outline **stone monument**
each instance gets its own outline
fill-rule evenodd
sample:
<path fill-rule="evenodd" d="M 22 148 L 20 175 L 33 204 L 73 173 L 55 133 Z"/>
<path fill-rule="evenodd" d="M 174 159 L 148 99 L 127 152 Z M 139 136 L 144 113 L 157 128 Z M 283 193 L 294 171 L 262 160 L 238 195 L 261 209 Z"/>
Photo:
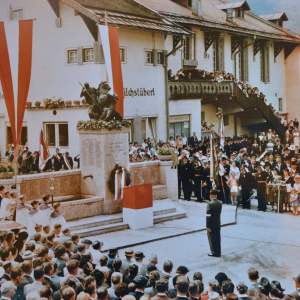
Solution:
<path fill-rule="evenodd" d="M 122 199 L 115 200 L 115 196 L 110 191 L 108 187 L 108 181 L 111 172 L 116 164 L 127 169 L 129 168 L 128 135 L 130 128 L 121 125 L 122 116 L 115 110 L 115 102 L 118 96 L 107 94 L 110 89 L 108 84 L 104 82 L 99 85 L 98 91 L 94 88 L 89 88 L 88 83 L 84 86 L 81 95 L 85 96 L 87 101 L 90 105 L 89 114 L 91 121 L 97 127 L 100 121 L 101 125 L 99 129 L 87 128 L 78 130 L 79 136 L 81 159 L 80 163 L 81 169 L 81 190 L 82 194 L 90 194 L 104 198 L 103 207 L 103 214 L 112 214 L 122 211 Z"/>

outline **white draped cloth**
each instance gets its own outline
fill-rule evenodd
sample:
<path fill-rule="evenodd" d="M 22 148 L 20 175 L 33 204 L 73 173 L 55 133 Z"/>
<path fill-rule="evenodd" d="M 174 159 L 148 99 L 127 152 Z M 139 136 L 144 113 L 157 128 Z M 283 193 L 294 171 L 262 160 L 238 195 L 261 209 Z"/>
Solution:
<path fill-rule="evenodd" d="M 10 216 L 10 212 L 7 211 L 7 205 L 10 201 L 10 199 L 8 198 L 3 198 L 1 202 L 0 218 L 3 219 L 1 218 L 5 218 L 9 216 Z"/>
<path fill-rule="evenodd" d="M 35 225 L 38 224 L 39 218 L 38 210 L 36 210 L 32 208 L 29 212 L 28 217 L 28 223 L 27 228 L 29 236 L 34 235 L 35 233 Z"/>
<path fill-rule="evenodd" d="M 50 206 L 47 205 L 49 204 L 43 203 L 39 206 L 38 215 L 38 224 L 43 225 L 41 226 L 45 226 L 47 225 L 51 226 L 51 223 L 50 216 L 52 212 L 52 210 Z"/>
<path fill-rule="evenodd" d="M 66 228 L 67 226 L 66 220 L 65 219 L 61 213 L 56 211 L 53 211 L 50 216 L 50 230 L 52 230 L 54 229 L 54 225 L 56 224 L 60 224 L 62 226 L 62 230 Z"/>
<path fill-rule="evenodd" d="M 27 206 L 24 204 L 20 203 L 17 205 L 16 212 L 16 222 L 21 224 L 26 227 L 28 226 L 28 220 L 29 210 Z"/>

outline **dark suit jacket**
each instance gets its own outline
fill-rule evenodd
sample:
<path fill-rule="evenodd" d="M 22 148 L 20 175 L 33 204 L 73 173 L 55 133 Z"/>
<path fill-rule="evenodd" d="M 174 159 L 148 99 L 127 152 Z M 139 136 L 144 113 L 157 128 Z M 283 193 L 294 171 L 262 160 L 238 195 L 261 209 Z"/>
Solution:
<path fill-rule="evenodd" d="M 188 141 L 189 146 L 193 146 L 192 147 L 197 144 L 198 144 L 198 138 L 193 136 L 191 136 Z"/>
<path fill-rule="evenodd" d="M 137 299 L 135 300 L 139 300 L 144 294 L 143 292 L 135 291 L 128 294 L 131 295 L 135 297 Z"/>
<path fill-rule="evenodd" d="M 206 222 L 206 227 L 209 228 L 220 227 L 221 225 L 221 217 L 222 205 L 222 201 L 220 201 L 216 198 L 214 198 L 207 204 L 206 215 L 207 213 Z"/>
<path fill-rule="evenodd" d="M 50 286 L 54 293 L 57 289 L 52 280 L 47 277 L 44 277 L 42 284 L 46 286 L 48 286 L 46 285 Z"/>
<path fill-rule="evenodd" d="M 53 244 L 52 244 L 47 241 L 47 242 L 42 245 L 50 249 L 53 249 Z"/>
<path fill-rule="evenodd" d="M 240 174 L 239 182 L 242 188 L 242 190 L 250 190 L 252 187 L 254 182 L 254 178 L 250 172 L 246 172 L 245 174 Z"/>
<path fill-rule="evenodd" d="M 177 296 L 176 298 L 172 298 L 172 300 L 188 300 L 186 299 L 188 298 L 184 297 Z"/>
<path fill-rule="evenodd" d="M 153 297 L 152 296 L 151 300 L 170 300 L 170 299 L 167 295 L 163 296 L 157 295 Z"/>
<path fill-rule="evenodd" d="M 18 288 L 24 289 L 24 287 L 25 285 L 33 283 L 34 281 L 32 277 L 26 274 L 24 274 L 19 285 L 18 284 Z"/>

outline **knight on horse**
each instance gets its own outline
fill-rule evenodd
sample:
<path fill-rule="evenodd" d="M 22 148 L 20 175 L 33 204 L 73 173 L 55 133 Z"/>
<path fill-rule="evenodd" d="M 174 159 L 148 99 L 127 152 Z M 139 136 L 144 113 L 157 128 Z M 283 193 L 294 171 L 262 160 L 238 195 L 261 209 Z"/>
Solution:
<path fill-rule="evenodd" d="M 97 120 L 95 121 L 102 120 L 106 121 L 117 120 L 121 120 L 123 119 L 119 112 L 116 109 L 116 101 L 118 100 L 118 96 L 115 93 L 113 94 L 108 93 L 111 89 L 107 82 L 100 82 L 98 89 L 89 86 L 88 82 L 84 85 L 80 96 L 85 98 L 89 106 L 89 116 L 91 120 Z"/>

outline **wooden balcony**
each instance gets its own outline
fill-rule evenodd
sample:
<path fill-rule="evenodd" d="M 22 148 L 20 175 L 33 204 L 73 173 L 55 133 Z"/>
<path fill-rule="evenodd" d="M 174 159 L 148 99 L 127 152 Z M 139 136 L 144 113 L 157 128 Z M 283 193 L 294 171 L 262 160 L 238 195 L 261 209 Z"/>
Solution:
<path fill-rule="evenodd" d="M 168 85 L 169 93 L 169 100 L 190 99 L 216 99 L 216 97 L 221 100 L 222 99 L 230 99 L 233 95 L 233 87 L 234 83 L 231 81 L 218 82 L 206 81 L 169 81 L 169 87 Z"/>

